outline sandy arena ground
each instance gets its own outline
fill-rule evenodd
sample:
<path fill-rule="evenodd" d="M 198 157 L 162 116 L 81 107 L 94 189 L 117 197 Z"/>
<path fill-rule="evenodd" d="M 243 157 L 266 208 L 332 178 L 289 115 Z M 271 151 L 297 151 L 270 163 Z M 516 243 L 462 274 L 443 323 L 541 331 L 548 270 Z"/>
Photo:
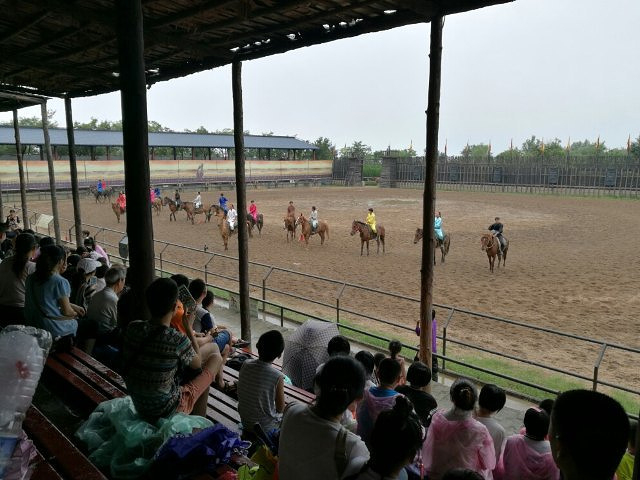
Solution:
<path fill-rule="evenodd" d="M 436 265 L 434 298 L 436 302 L 624 345 L 640 348 L 640 289 L 640 202 L 628 200 L 444 191 L 438 192 L 437 209 L 442 211 L 444 229 L 452 236 L 451 250 L 444 265 Z M 266 221 L 261 237 L 256 235 L 249 242 L 250 260 L 418 298 L 421 245 L 413 245 L 413 235 L 422 218 L 422 191 L 402 189 L 320 187 L 248 190 L 248 199 L 254 199 Z M 590 376 L 600 347 L 456 313 L 448 330 L 451 337 Z M 390 323 L 413 327 L 419 312 L 419 304 L 347 287 L 340 300 L 341 308 L 384 319 Z M 191 225 L 183 212 L 178 212 L 178 222 L 169 222 L 167 209 L 154 219 L 154 238 L 224 253 L 216 222 Z M 308 248 L 298 241 L 287 245 L 281 222 L 289 200 L 293 200 L 298 211 L 307 214 L 313 204 L 330 226 L 330 237 L 322 247 L 318 235 L 312 237 Z M 274 272 L 269 277 L 267 286 L 334 305 L 340 285 Z M 376 255 L 373 242 L 370 257 L 360 257 L 360 239 L 349 235 L 352 219 L 364 219 L 368 206 L 374 207 L 378 221 L 387 229 L 386 254 Z M 510 245 L 506 266 L 490 274 L 486 254 L 480 250 L 480 238 L 495 216 L 501 216 Z M 600 378 L 639 388 L 638 355 L 618 354 L 609 350 L 601 367 Z M 124 231 L 124 222 L 118 225 L 109 205 L 82 198 L 83 222 Z M 163 258 L 201 268 L 211 257 L 203 253 L 182 251 L 169 246 Z M 217 258 L 207 267 L 211 272 L 237 277 L 237 264 Z M 258 286 L 268 269 L 251 266 L 252 282 Z M 71 201 L 60 201 L 60 216 L 73 219 Z M 203 192 L 204 204 L 216 203 L 219 190 Z M 383 328 L 414 343 L 416 337 L 393 327 Z M 30 202 L 30 208 L 44 212 L 51 210 L 47 202 Z M 237 256 L 236 236 L 231 238 L 228 255 Z M 318 305 L 313 312 L 332 316 L 330 309 Z M 366 326 L 372 322 L 342 313 L 342 318 L 350 317 Z M 116 235 L 102 233 L 103 241 L 116 242 Z M 192 200 L 196 192 L 184 192 L 182 200 Z M 447 314 L 439 309 L 440 328 Z M 233 192 L 225 192 L 232 203 L 236 201 Z M 268 293 L 268 299 L 280 299 L 277 294 Z M 256 287 L 251 294 L 260 295 Z M 162 248 L 156 245 L 156 256 Z"/>

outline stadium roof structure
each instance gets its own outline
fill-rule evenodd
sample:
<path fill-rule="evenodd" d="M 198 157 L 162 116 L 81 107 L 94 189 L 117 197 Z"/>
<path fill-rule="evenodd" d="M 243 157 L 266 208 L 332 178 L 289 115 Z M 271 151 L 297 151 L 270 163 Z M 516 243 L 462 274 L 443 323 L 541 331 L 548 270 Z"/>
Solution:
<path fill-rule="evenodd" d="M 511 1 L 507 0 L 142 0 L 144 55 L 147 85 L 244 60 L 260 58 L 300 48 L 411 24 L 428 22 L 436 16 L 453 14 Z M 78 97 L 95 95 L 119 90 L 119 61 L 117 45 L 118 0 L 0 0 L 3 13 L 0 17 L 0 88 L 41 95 Z"/>
<path fill-rule="evenodd" d="M 7 90 L 0 90 L 0 112 L 4 112 L 32 106 L 40 105 L 48 99 L 40 96 L 9 91 Z"/>
<path fill-rule="evenodd" d="M 234 148 L 234 140 L 233 135 L 219 134 L 208 134 L 169 132 L 150 132 L 148 136 L 148 147 L 227 148 Z M 245 148 L 277 149 L 288 150 L 318 150 L 315 145 L 292 137 L 280 136 L 269 136 L 245 135 Z M 123 136 L 121 131 L 87 130 L 74 129 L 75 145 L 80 146 L 123 146 Z M 43 145 L 45 140 L 42 128 L 28 127 L 20 127 L 21 144 L 26 145 Z M 67 132 L 65 128 L 49 128 L 50 140 L 51 145 L 64 146 L 68 144 Z M 13 127 L 0 127 L 0 144 L 15 144 Z"/>

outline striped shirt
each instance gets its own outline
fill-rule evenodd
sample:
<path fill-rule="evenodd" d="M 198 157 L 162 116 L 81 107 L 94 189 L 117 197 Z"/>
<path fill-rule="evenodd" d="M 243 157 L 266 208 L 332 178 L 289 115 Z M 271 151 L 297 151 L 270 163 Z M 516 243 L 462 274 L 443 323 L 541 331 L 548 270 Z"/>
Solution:
<path fill-rule="evenodd" d="M 275 399 L 277 382 L 285 376 L 270 364 L 259 359 L 252 359 L 244 362 L 239 372 L 238 389 L 238 409 L 244 429 L 250 431 L 255 423 L 260 423 L 265 433 L 279 427 L 281 416 L 276 410 Z"/>

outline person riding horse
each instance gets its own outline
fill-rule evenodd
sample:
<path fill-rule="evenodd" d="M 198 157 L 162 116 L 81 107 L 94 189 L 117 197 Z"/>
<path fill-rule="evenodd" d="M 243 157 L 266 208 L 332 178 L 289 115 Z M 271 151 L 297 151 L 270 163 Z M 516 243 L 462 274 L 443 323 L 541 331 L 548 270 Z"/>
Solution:
<path fill-rule="evenodd" d="M 500 217 L 495 217 L 495 222 L 489 226 L 488 230 L 498 239 L 499 253 L 501 256 L 503 253 L 504 245 L 503 230 L 504 226 L 500 221 Z"/>
<path fill-rule="evenodd" d="M 199 191 L 193 202 L 194 204 L 194 208 L 197 209 L 198 209 L 202 207 L 202 203 L 201 194 Z"/>
<path fill-rule="evenodd" d="M 295 219 L 296 218 L 295 213 L 295 207 L 293 203 L 293 201 L 289 201 L 289 204 L 287 208 L 287 216 Z"/>
<path fill-rule="evenodd" d="M 103 183 L 101 179 L 97 181 L 97 184 L 96 189 L 99 194 L 102 194 L 103 192 Z"/>
<path fill-rule="evenodd" d="M 230 204 L 230 208 L 228 210 L 226 214 L 230 230 L 233 231 L 237 220 L 237 212 L 235 209 L 233 204 Z"/>
<path fill-rule="evenodd" d="M 180 208 L 181 206 L 181 199 L 180 194 L 178 190 L 176 190 L 174 196 L 176 207 Z"/>
<path fill-rule="evenodd" d="M 116 201 L 116 203 L 120 209 L 120 213 L 125 213 L 126 209 L 126 196 L 124 192 L 125 191 L 120 191 L 120 193 Z"/>
<path fill-rule="evenodd" d="M 249 215 L 253 218 L 253 222 L 256 223 L 258 222 L 258 211 L 257 206 L 253 200 L 250 201 L 249 211 Z"/>
<path fill-rule="evenodd" d="M 376 217 L 373 208 L 369 208 L 368 213 L 366 218 L 366 222 L 368 225 L 370 229 L 372 234 L 372 238 L 375 238 L 377 234 L 376 227 Z"/>
<path fill-rule="evenodd" d="M 227 207 L 227 203 L 228 199 L 224 196 L 224 193 L 220 193 L 219 201 L 219 205 L 225 214 L 227 214 L 228 209 Z"/>
<path fill-rule="evenodd" d="M 312 206 L 311 212 L 309 218 L 310 224 L 311 222 L 312 232 L 315 232 L 317 228 L 318 224 L 318 211 L 315 206 Z"/>
<path fill-rule="evenodd" d="M 444 239 L 445 235 L 443 230 L 442 229 L 442 221 L 441 212 L 439 211 L 435 213 L 434 225 L 434 229 L 436 237 L 436 239 L 440 241 L 440 242 L 444 241 Z"/>

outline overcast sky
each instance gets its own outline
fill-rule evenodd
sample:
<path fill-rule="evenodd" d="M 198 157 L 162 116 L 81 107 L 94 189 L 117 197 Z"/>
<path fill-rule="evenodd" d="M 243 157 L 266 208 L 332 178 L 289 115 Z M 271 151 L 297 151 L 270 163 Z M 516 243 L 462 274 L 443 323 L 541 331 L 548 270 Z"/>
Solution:
<path fill-rule="evenodd" d="M 455 155 L 468 143 L 492 143 L 494 153 L 508 148 L 511 137 L 517 146 L 532 134 L 545 139 L 577 140 L 601 138 L 610 147 L 626 147 L 627 135 L 638 138 L 640 126 L 640 0 L 518 0 L 512 3 L 447 17 L 444 28 L 442 89 L 440 117 L 440 151 L 448 140 L 448 152 Z M 416 25 L 298 50 L 243 64 L 244 127 L 257 135 L 266 131 L 311 140 L 324 135 L 339 147 L 359 140 L 377 149 L 408 147 L 411 143 L 421 153 L 425 146 L 425 115 L 428 81 L 429 25 Z M 178 131 L 203 125 L 210 130 L 232 127 L 231 68 L 226 67 L 155 85 L 148 92 L 148 117 Z M 120 95 L 116 93 L 73 101 L 74 121 L 88 121 L 92 116 L 102 120 L 120 120 Z M 64 107 L 61 99 L 49 102 L 59 124 L 64 126 Z M 24 109 L 20 116 L 38 116 L 39 109 Z M 0 119 L 11 119 L 11 114 L 4 113 Z"/>

